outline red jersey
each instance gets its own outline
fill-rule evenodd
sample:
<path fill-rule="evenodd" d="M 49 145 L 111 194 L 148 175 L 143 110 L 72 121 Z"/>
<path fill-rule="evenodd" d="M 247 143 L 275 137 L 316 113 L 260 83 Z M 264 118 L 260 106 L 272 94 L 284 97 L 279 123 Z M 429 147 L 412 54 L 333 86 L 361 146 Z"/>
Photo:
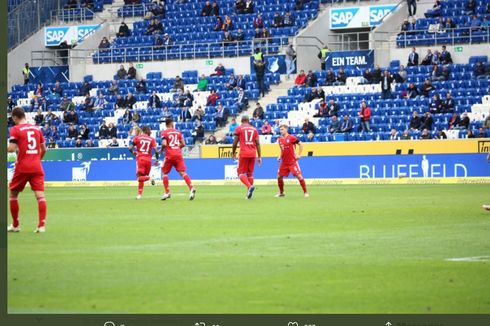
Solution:
<path fill-rule="evenodd" d="M 260 137 L 256 128 L 248 124 L 242 124 L 235 129 L 235 136 L 239 136 L 240 151 L 239 153 L 240 157 L 251 157 L 255 158 L 257 149 L 256 140 Z"/>
<path fill-rule="evenodd" d="M 291 165 L 296 163 L 296 154 L 295 150 L 296 146 L 299 142 L 299 140 L 294 136 L 290 134 L 286 137 L 282 137 L 278 138 L 278 142 L 281 149 L 281 160 L 283 164 L 287 165 Z"/>
<path fill-rule="evenodd" d="M 45 143 L 44 137 L 39 127 L 29 124 L 21 124 L 15 126 L 10 129 L 10 142 L 16 143 L 18 147 L 17 160 L 15 168 L 16 172 L 25 173 L 43 173 L 43 169 L 41 163 L 41 144 Z"/>
<path fill-rule="evenodd" d="M 184 139 L 182 133 L 177 130 L 172 128 L 169 128 L 161 132 L 161 138 L 166 140 L 167 142 L 167 146 L 165 147 L 166 151 L 166 158 L 171 159 L 177 159 L 182 158 L 182 154 L 180 145 L 180 141 Z"/>
<path fill-rule="evenodd" d="M 155 139 L 150 136 L 144 134 L 142 135 L 136 136 L 133 140 L 133 144 L 136 148 L 137 155 L 137 159 L 147 160 L 151 161 L 152 157 L 152 149 L 156 149 L 157 145 Z"/>

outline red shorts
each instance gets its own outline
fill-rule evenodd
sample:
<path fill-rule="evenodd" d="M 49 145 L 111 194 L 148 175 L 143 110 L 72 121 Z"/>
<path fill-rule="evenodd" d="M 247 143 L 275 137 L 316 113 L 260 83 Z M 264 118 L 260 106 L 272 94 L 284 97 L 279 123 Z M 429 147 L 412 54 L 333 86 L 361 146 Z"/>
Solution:
<path fill-rule="evenodd" d="M 14 191 L 21 192 L 23 191 L 27 183 L 29 181 L 32 191 L 44 191 L 44 172 L 29 173 L 15 172 L 13 176 L 12 180 L 9 185 L 9 189 Z"/>
<path fill-rule="evenodd" d="M 250 177 L 253 176 L 256 158 L 254 157 L 241 157 L 240 156 L 238 165 L 237 170 L 238 175 L 245 174 L 246 174 Z"/>
<path fill-rule="evenodd" d="M 173 159 L 165 158 L 162 169 L 163 174 L 169 174 L 173 166 L 178 172 L 184 172 L 186 171 L 186 167 L 183 158 L 179 158 Z"/>
<path fill-rule="evenodd" d="M 297 162 L 293 164 L 285 164 L 281 163 L 281 164 L 278 171 L 278 176 L 284 177 L 288 177 L 290 172 L 294 177 L 301 175 L 301 170 L 299 166 L 298 162 Z"/>
<path fill-rule="evenodd" d="M 150 174 L 152 162 L 148 160 L 137 160 L 137 174 L 138 174 L 142 176 L 147 176 Z"/>

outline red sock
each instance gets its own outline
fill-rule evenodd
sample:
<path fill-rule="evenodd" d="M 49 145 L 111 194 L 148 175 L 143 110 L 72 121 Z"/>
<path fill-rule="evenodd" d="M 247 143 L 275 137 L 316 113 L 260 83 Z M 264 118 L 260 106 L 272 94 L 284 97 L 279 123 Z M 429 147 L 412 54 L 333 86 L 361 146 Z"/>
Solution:
<path fill-rule="evenodd" d="M 251 185 L 248 178 L 243 174 L 239 175 L 239 177 L 242 183 L 248 188 L 252 187 L 251 186 Z"/>
<path fill-rule="evenodd" d="M 139 181 L 138 184 L 138 195 L 142 195 L 143 190 L 144 186 L 144 181 Z"/>
<path fill-rule="evenodd" d="M 278 185 L 280 193 L 283 194 L 284 192 L 284 180 L 282 178 L 278 178 Z"/>
<path fill-rule="evenodd" d="M 254 184 L 254 180 L 253 176 L 249 176 L 248 179 L 249 182 L 252 186 Z"/>
<path fill-rule="evenodd" d="M 43 227 L 45 226 L 45 222 L 47 210 L 47 206 L 46 199 L 43 197 L 37 199 L 38 203 L 39 218 L 39 222 L 38 227 Z"/>
<path fill-rule="evenodd" d="M 151 179 L 150 178 L 149 176 L 141 176 L 137 178 L 138 182 L 145 182 Z"/>
<path fill-rule="evenodd" d="M 305 180 L 301 178 L 300 180 L 299 178 L 299 182 L 305 194 L 306 192 L 307 194 L 307 189 L 306 185 Z"/>
<path fill-rule="evenodd" d="M 12 225 L 14 226 L 12 227 L 18 227 L 19 225 L 19 217 L 18 219 L 19 212 L 19 208 L 18 199 L 13 197 L 10 197 L 9 201 L 10 203 L 10 210 L 13 221 Z"/>
<path fill-rule="evenodd" d="M 169 180 L 167 175 L 164 175 L 163 178 L 163 182 L 165 193 L 168 194 L 169 192 Z"/>
<path fill-rule="evenodd" d="M 193 186 L 192 187 L 192 182 L 190 178 L 187 174 L 184 174 L 183 178 L 189 189 L 190 190 L 192 190 Z"/>

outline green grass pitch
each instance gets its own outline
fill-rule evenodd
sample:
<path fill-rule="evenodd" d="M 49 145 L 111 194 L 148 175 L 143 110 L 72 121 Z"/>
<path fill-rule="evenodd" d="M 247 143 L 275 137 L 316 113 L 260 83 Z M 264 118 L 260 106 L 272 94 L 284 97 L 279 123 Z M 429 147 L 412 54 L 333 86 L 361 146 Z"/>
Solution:
<path fill-rule="evenodd" d="M 135 201 L 136 188 L 117 187 L 79 188 L 52 188 L 47 190 L 48 210 L 47 233 L 33 234 L 37 219 L 37 206 L 30 190 L 20 195 L 22 233 L 8 235 L 8 312 L 13 313 L 482 313 L 490 313 L 490 213 L 481 209 L 481 204 L 490 202 L 489 185 L 432 185 L 310 186 L 311 198 L 303 198 L 299 185 L 286 185 L 287 198 L 273 198 L 277 187 L 259 185 L 253 200 L 247 202 L 243 186 L 199 186 L 196 201 L 188 201 L 186 187 L 172 187 L 173 198 L 165 202 L 159 200 L 161 186 L 146 186 L 143 200 Z M 468 261 L 448 261 L 449 258 L 482 257 Z"/>

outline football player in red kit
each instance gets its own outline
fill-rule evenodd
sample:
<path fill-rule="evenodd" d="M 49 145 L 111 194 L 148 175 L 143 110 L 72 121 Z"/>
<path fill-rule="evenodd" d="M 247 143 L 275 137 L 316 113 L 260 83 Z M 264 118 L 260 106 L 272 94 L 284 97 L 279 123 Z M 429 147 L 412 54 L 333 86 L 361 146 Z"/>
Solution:
<path fill-rule="evenodd" d="M 304 192 L 304 197 L 309 197 L 306 185 L 299 166 L 298 161 L 300 159 L 303 149 L 303 145 L 295 136 L 288 134 L 288 128 L 285 124 L 280 127 L 281 138 L 278 138 L 278 143 L 280 147 L 281 153 L 280 157 L 278 159 L 281 163 L 278 172 L 278 182 L 279 192 L 275 197 L 284 197 L 284 182 L 283 178 L 288 176 L 290 173 L 297 178 Z M 298 152 L 296 152 L 296 147 L 299 147 Z"/>
<path fill-rule="evenodd" d="M 129 151 L 136 157 L 137 165 L 137 170 L 136 174 L 138 182 L 138 193 L 136 199 L 141 199 L 144 186 L 144 183 L 150 179 L 150 175 L 152 160 L 152 151 L 154 151 L 156 160 L 155 162 L 155 166 L 158 166 L 158 160 L 159 156 L 155 139 L 151 135 L 151 128 L 145 125 L 142 129 L 142 134 L 135 137 L 129 147 Z M 132 150 L 136 147 L 136 151 Z"/>
<path fill-rule="evenodd" d="M 247 188 L 247 199 L 251 199 L 255 188 L 253 184 L 254 181 L 253 176 L 256 158 L 256 154 L 258 157 L 257 161 L 259 166 L 262 164 L 261 151 L 258 132 L 256 128 L 250 125 L 248 116 L 244 115 L 241 119 L 242 124 L 236 128 L 234 135 L 235 135 L 232 150 L 232 156 L 235 161 L 236 159 L 236 155 L 237 145 L 240 144 L 239 161 L 237 170 L 238 176 L 241 181 Z"/>
<path fill-rule="evenodd" d="M 185 145 L 184 139 L 181 132 L 175 129 L 173 121 L 170 117 L 165 120 L 166 128 L 161 134 L 162 142 L 162 147 L 161 152 L 165 151 L 165 158 L 163 163 L 162 170 L 164 189 L 164 194 L 161 198 L 161 200 L 165 200 L 171 198 L 168 175 L 173 167 L 174 167 L 184 180 L 190 191 L 189 200 L 193 200 L 195 198 L 196 192 L 189 177 L 186 172 L 186 168 L 181 150 Z"/>
<path fill-rule="evenodd" d="M 47 208 L 44 192 L 44 172 L 41 164 L 41 160 L 46 152 L 46 147 L 43 135 L 39 127 L 27 123 L 25 113 L 22 107 L 15 107 L 12 111 L 12 119 L 16 125 L 10 129 L 10 135 L 8 149 L 9 153 L 17 152 L 17 158 L 14 175 L 9 185 L 10 193 L 9 200 L 10 206 L 10 210 L 13 222 L 8 228 L 8 232 L 20 232 L 19 215 L 19 208 L 18 197 L 19 193 L 23 191 L 28 181 L 33 191 L 38 203 L 38 225 L 34 232 L 39 233 L 45 232 L 45 224 Z"/>

